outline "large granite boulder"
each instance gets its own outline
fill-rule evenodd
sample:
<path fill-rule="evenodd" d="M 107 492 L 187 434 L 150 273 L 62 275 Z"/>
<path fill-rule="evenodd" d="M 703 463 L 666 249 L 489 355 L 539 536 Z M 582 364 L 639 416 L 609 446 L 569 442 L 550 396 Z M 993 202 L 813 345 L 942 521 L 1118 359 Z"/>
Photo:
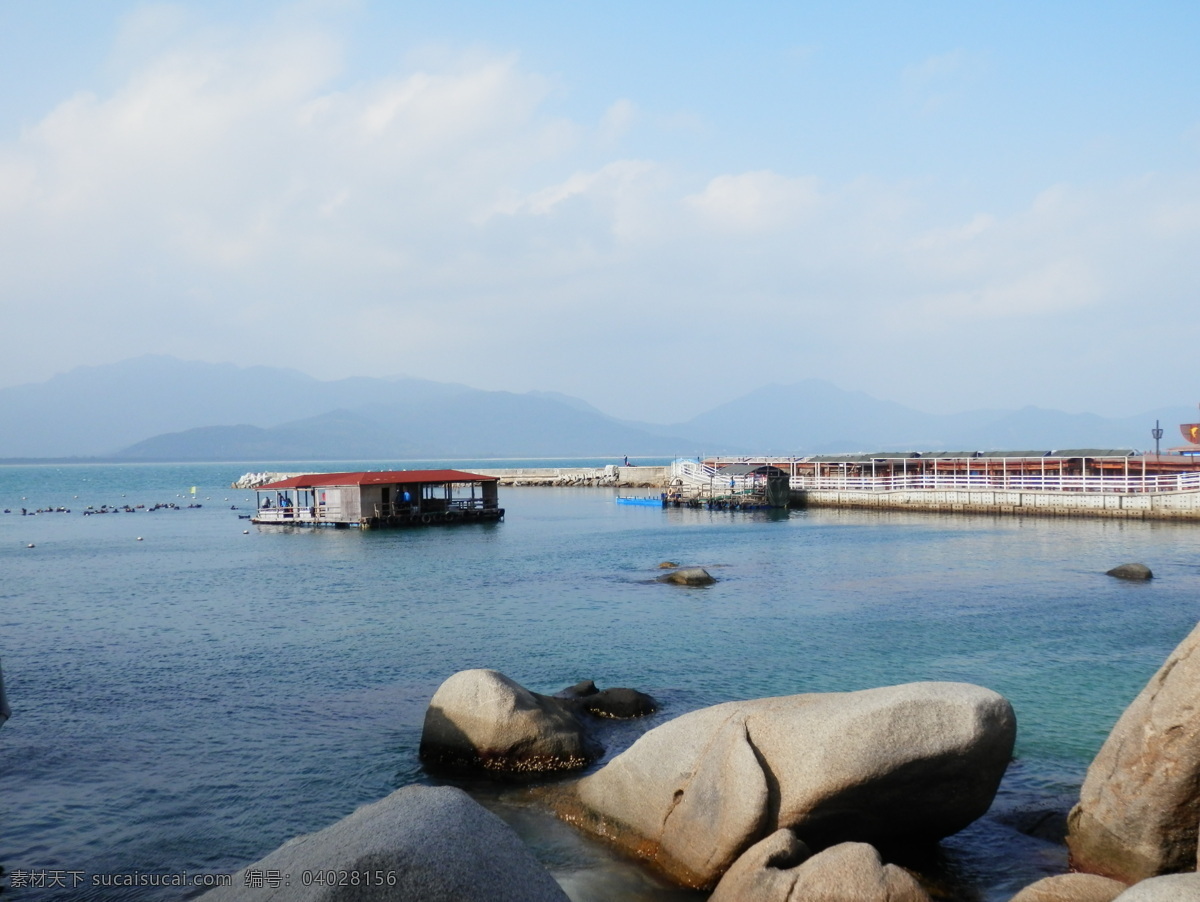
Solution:
<path fill-rule="evenodd" d="M 781 828 L 790 827 L 802 841 L 818 848 L 845 841 L 938 839 L 961 829 L 987 811 L 1011 756 L 1016 727 L 1012 706 L 994 691 L 962 683 L 919 683 L 847 693 L 811 694 L 728 703 L 692 712 L 651 730 L 597 773 L 580 780 L 558 804 L 561 816 L 638 853 L 684 885 L 710 888 L 748 847 Z"/>
<path fill-rule="evenodd" d="M 388 900 L 419 900 L 423 902 L 568 902 L 568 897 L 506 824 L 459 790 L 451 787 L 407 786 L 323 830 L 292 840 L 234 876 L 231 886 L 213 890 L 200 897 L 206 902 L 384 902 Z"/>
<path fill-rule="evenodd" d="M 455 768 L 477 768 L 510 773 L 533 773 L 580 769 L 600 756 L 603 750 L 572 711 L 567 701 L 531 692 L 497 671 L 481 669 L 457 672 L 445 681 L 434 694 L 426 713 L 419 753 L 421 760 L 429 764 Z"/>
<path fill-rule="evenodd" d="M 1010 902 L 1111 902 L 1127 889 L 1127 884 L 1097 875 L 1076 873 L 1048 877 L 1034 883 L 1020 891 Z"/>
<path fill-rule="evenodd" d="M 1081 790 L 1080 801 L 1069 814 L 1067 840 L 1073 865 L 1077 870 L 1104 875 L 1129 883 L 1160 874 L 1195 869 L 1197 857 L 1197 828 L 1200 816 L 1200 625 L 1188 635 L 1122 715 L 1089 768 Z"/>
<path fill-rule="evenodd" d="M 860 843 L 842 843 L 813 856 L 789 829 L 776 832 L 748 849 L 724 874 L 708 902 L 788 902 L 793 899 L 808 902 L 930 902 L 930 898 L 913 876 L 895 865 L 884 865 L 877 851 L 871 845 Z"/>
<path fill-rule="evenodd" d="M 1116 897 L 1115 902 L 1200 902 L 1200 874 L 1186 873 L 1160 876 L 1137 883 Z"/>

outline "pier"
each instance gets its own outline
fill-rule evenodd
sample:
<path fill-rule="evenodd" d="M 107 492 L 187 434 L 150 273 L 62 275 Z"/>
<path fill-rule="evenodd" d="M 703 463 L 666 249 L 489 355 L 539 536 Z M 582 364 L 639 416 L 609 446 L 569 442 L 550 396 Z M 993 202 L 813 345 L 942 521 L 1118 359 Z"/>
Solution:
<path fill-rule="evenodd" d="M 1200 458 L 1191 453 L 1145 454 L 1133 450 L 1073 449 L 1057 451 L 969 452 L 892 452 L 794 457 L 750 457 L 677 460 L 669 466 L 639 466 L 496 468 L 475 470 L 475 475 L 501 486 L 644 488 L 661 490 L 668 498 L 664 506 L 738 510 L 763 507 L 829 507 L 916 511 L 1200 521 Z M 247 474 L 234 486 L 255 488 L 296 474 Z M 370 514 L 386 520 L 397 515 L 395 509 L 372 510 Z"/>
<path fill-rule="evenodd" d="M 1146 455 L 1133 451 L 1079 449 L 1043 452 L 929 452 L 834 455 L 788 458 L 728 459 L 716 458 L 705 461 L 675 461 L 672 482 L 696 486 L 723 481 L 730 465 L 767 464 L 788 473 L 791 506 L 831 507 L 1048 516 L 1073 516 L 1171 520 L 1200 520 L 1200 463 L 1188 454 Z"/>

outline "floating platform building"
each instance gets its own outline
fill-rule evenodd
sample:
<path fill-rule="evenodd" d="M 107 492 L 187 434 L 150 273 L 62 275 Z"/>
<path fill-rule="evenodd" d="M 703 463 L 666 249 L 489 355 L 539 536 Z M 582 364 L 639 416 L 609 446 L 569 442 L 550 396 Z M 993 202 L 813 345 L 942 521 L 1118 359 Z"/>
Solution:
<path fill-rule="evenodd" d="M 257 503 L 252 522 L 265 525 L 354 527 L 363 528 L 444 525 L 501 520 L 505 510 L 498 505 L 497 477 L 452 470 L 394 471 L 306 474 L 260 485 L 255 488 Z"/>

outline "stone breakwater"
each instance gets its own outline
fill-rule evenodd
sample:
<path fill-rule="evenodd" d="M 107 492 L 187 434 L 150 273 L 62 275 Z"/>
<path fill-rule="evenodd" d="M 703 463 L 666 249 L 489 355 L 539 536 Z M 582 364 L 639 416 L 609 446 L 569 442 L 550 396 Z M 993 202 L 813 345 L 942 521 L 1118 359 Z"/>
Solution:
<path fill-rule="evenodd" d="M 497 477 L 501 486 L 590 487 L 639 488 L 663 488 L 670 484 L 671 467 L 662 466 L 620 466 L 611 465 L 602 467 L 554 468 L 471 468 L 470 472 L 481 475 Z M 303 475 L 303 473 L 260 472 L 245 474 L 231 484 L 231 489 L 252 490 L 266 484 Z"/>
<path fill-rule="evenodd" d="M 663 488 L 670 484 L 671 468 L 666 466 L 620 466 L 610 465 L 603 467 L 476 469 L 472 471 L 479 474 L 498 477 L 501 486 L 562 486 L 636 488 Z"/>
<path fill-rule="evenodd" d="M 252 490 L 267 484 L 304 475 L 303 473 L 265 472 L 247 473 L 231 484 L 231 489 Z"/>

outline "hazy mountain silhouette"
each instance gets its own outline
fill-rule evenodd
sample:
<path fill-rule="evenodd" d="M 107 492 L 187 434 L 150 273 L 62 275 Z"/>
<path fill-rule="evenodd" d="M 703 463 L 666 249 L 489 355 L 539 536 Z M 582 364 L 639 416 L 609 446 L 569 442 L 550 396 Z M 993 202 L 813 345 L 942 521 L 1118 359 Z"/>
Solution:
<path fill-rule="evenodd" d="M 0 389 L 0 457 L 109 456 L 136 442 L 165 432 L 243 423 L 269 427 L 339 409 L 383 402 L 402 394 L 406 397 L 445 398 L 472 388 L 414 379 L 347 379 L 325 382 L 292 370 L 183 361 L 167 356 L 149 355 L 103 366 L 81 367 L 39 383 Z"/>
<path fill-rule="evenodd" d="M 879 400 L 861 391 L 844 391 L 823 380 L 810 379 L 789 386 L 769 385 L 669 428 L 678 433 L 697 437 L 709 453 L 737 453 L 736 447 L 748 445 L 760 453 L 789 454 L 901 450 L 977 450 L 1153 447 L 1149 431 L 1158 417 L 1165 427 L 1164 448 L 1181 444 L 1176 424 L 1196 414 L 1186 409 L 1162 409 L 1135 417 L 1111 419 L 1092 414 L 1071 414 L 1029 406 L 1016 410 L 979 410 L 947 415 L 927 414 L 894 402 Z"/>
<path fill-rule="evenodd" d="M 1165 428 L 1164 448 L 1182 444 L 1177 423 L 1200 420 L 1195 410 L 1171 407 L 1120 420 L 1092 414 L 1069 414 L 1030 406 L 1017 410 L 978 410 L 949 415 L 930 414 L 811 378 L 792 385 L 768 385 L 683 422 L 670 425 L 631 422 L 610 417 L 585 401 L 550 391 L 515 394 L 410 378 L 318 380 L 293 370 L 187 362 L 164 356 L 146 356 L 106 366 L 82 367 L 40 383 L 0 389 L 0 458 L 107 457 L 168 460 L 352 459 L 446 457 L 692 456 L 698 454 L 797 454 L 900 450 L 973 450 L 1152 447 L 1149 431 L 1158 417 Z"/>

